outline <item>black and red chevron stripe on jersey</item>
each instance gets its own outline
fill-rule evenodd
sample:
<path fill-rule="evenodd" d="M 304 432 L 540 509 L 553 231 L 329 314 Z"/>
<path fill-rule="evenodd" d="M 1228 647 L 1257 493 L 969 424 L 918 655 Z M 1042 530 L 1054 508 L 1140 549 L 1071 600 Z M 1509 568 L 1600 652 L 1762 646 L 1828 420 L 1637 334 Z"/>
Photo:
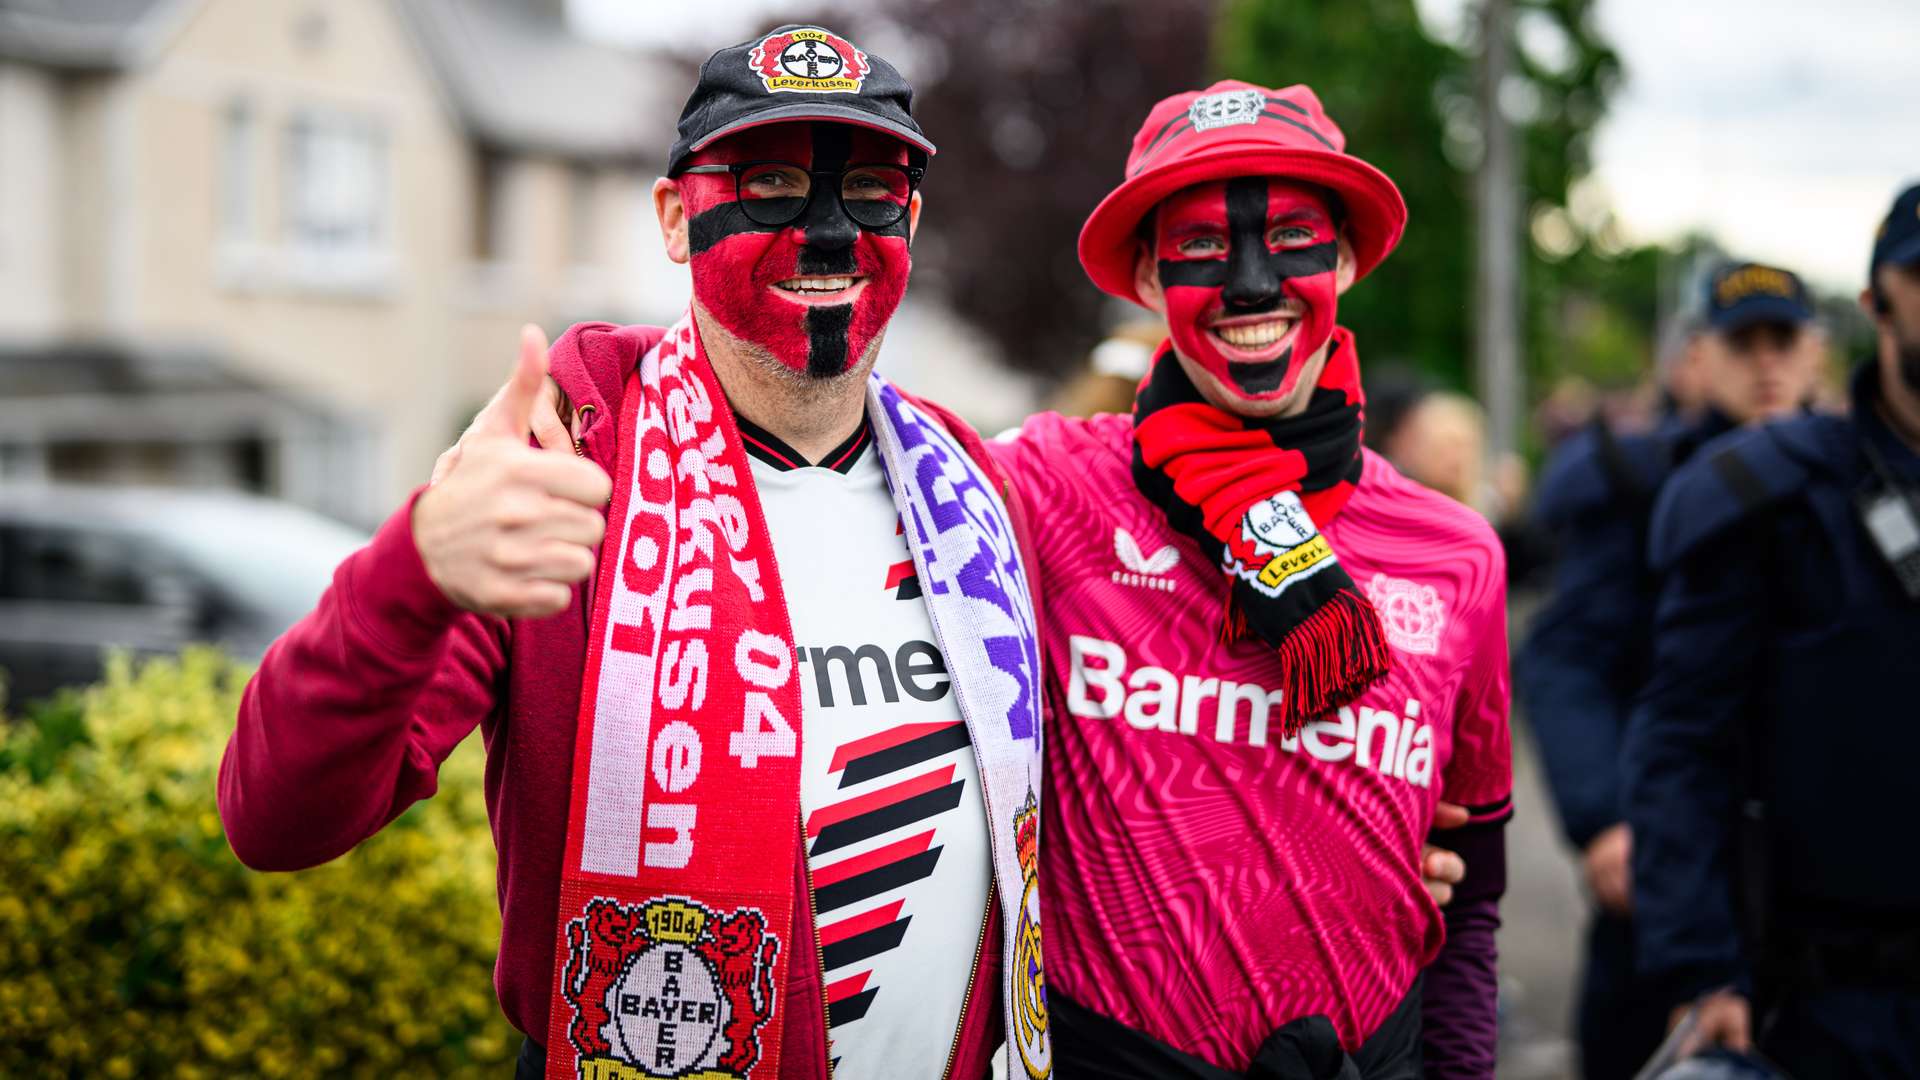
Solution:
<path fill-rule="evenodd" d="M 985 928 L 989 859 L 977 764 L 921 594 L 920 585 L 877 455 L 863 449 L 870 438 L 858 433 L 814 466 L 768 433 L 742 427 L 786 587 L 795 636 L 797 674 L 803 689 L 802 822 L 819 934 L 834 1072 L 838 1078 L 938 1075 L 958 1025 L 972 966 Z"/>
<path fill-rule="evenodd" d="M 824 806 L 808 815 L 806 824 L 825 969 L 831 972 L 861 964 L 902 946 L 913 917 L 901 914 L 905 899 L 873 906 L 869 902 L 932 877 L 942 854 L 937 827 L 923 827 L 959 808 L 966 797 L 966 782 L 954 779 L 955 765 L 927 768 L 928 764 L 971 749 L 963 721 L 904 724 L 835 748 L 830 770 L 840 776 L 839 788 L 865 787 L 880 779 L 893 781 L 869 793 Z M 879 991 L 870 963 L 828 984 L 829 1020 L 833 1027 L 864 1017 Z M 907 834 L 863 853 L 838 859 L 821 859 L 865 839 Z"/>

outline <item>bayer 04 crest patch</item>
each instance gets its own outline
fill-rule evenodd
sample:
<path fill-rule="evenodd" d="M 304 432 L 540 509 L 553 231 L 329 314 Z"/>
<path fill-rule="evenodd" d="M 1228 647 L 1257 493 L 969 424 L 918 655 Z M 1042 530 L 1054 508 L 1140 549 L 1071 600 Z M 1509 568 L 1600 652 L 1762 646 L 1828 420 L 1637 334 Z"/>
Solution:
<path fill-rule="evenodd" d="M 1280 492 L 1250 507 L 1242 520 L 1242 538 L 1260 552 L 1271 556 L 1250 581 L 1257 590 L 1269 596 L 1277 596 L 1296 581 L 1308 577 L 1334 560 L 1333 551 L 1297 495 L 1290 490 Z"/>
<path fill-rule="evenodd" d="M 767 36 L 748 53 L 748 62 L 768 92 L 845 93 L 858 94 L 871 68 L 867 55 L 847 40 L 818 27 L 803 27 Z"/>
<path fill-rule="evenodd" d="M 774 1011 L 773 967 L 780 946 L 758 908 L 739 908 L 727 916 L 684 897 L 663 897 L 632 907 L 598 896 L 566 928 L 571 949 L 562 990 L 574 1014 L 567 1033 L 578 1054 L 580 1080 L 742 1080 L 762 1053 L 758 1033 Z"/>

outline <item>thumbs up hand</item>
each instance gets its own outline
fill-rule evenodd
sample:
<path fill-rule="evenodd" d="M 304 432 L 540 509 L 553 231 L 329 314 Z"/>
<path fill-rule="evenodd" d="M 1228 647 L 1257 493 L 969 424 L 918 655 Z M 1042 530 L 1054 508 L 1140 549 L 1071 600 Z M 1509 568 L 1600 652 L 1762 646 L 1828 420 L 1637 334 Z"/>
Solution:
<path fill-rule="evenodd" d="M 437 463 L 433 485 L 416 501 L 412 517 L 412 535 L 430 578 L 454 604 L 478 612 L 519 617 L 540 617 L 563 611 L 571 601 L 571 586 L 589 576 L 606 525 L 599 511 L 611 492 L 611 480 L 597 465 L 573 454 L 566 430 L 558 419 L 544 335 L 534 326 L 522 329 L 519 358 L 511 378 L 475 419 L 457 445 Z M 528 446 L 530 431 L 541 445 Z"/>

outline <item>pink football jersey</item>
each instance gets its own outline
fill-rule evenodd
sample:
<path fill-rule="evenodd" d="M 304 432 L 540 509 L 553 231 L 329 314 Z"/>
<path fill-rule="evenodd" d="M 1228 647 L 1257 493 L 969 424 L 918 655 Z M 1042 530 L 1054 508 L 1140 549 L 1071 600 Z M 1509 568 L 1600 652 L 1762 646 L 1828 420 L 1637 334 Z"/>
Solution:
<path fill-rule="evenodd" d="M 1299 1016 L 1327 1015 L 1352 1050 L 1390 1014 L 1443 943 L 1443 921 L 1421 882 L 1420 855 L 1438 799 L 1465 804 L 1479 821 L 1511 812 L 1504 556 L 1491 528 L 1470 510 L 1403 477 L 1383 459 L 1368 452 L 1360 484 L 1339 517 L 1319 524 L 1346 570 L 1382 616 L 1394 669 L 1353 703 L 1286 740 L 1271 715 L 1281 682 L 1275 650 L 1261 642 L 1220 643 L 1228 582 L 1213 553 L 1174 531 L 1132 483 L 1132 419 L 1116 415 L 1077 420 L 1044 413 L 995 450 L 1033 509 L 1042 594 L 1037 598 L 1052 700 L 1045 787 L 1049 818 L 1041 844 L 1048 982 L 1087 1007 L 1228 1069 L 1243 1069 L 1268 1033 Z"/>

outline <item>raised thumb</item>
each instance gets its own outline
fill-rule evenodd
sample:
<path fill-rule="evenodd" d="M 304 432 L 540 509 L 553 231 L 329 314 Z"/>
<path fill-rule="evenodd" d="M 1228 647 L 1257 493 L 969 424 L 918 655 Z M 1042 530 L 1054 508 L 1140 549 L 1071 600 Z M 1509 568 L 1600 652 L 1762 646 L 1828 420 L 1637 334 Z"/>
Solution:
<path fill-rule="evenodd" d="M 506 437 L 523 440 L 527 437 L 549 365 L 547 340 L 543 332 L 534 324 L 525 324 L 521 330 L 518 359 L 512 375 L 473 423 L 474 434 Z"/>

